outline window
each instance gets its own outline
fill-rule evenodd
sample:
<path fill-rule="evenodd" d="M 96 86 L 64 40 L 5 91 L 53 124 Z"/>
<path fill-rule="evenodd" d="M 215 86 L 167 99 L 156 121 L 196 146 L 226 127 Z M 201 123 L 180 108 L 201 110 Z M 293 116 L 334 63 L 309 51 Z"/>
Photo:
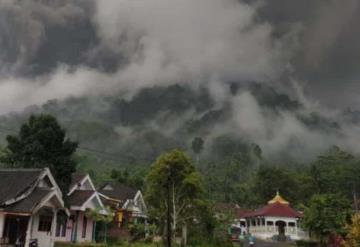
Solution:
<path fill-rule="evenodd" d="M 42 215 L 41 216 L 40 214 L 39 219 L 38 231 L 43 232 L 50 232 L 51 230 L 52 220 L 52 216 Z"/>
<path fill-rule="evenodd" d="M 83 221 L 82 236 L 82 238 L 86 238 L 87 223 L 87 219 L 86 216 L 84 216 Z"/>

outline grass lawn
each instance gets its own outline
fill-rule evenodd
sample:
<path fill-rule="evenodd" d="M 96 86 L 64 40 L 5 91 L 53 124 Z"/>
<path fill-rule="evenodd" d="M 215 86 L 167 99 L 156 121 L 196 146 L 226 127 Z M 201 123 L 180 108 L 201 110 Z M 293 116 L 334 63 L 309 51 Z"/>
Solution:
<path fill-rule="evenodd" d="M 56 242 L 55 247 L 165 247 L 163 244 L 159 243 L 142 243 L 144 242 L 127 243 L 126 242 L 122 244 L 111 244 L 107 245 L 103 244 L 90 244 L 92 243 L 84 244 L 80 244 L 62 243 L 57 243 Z M 207 244 L 203 243 L 205 244 L 193 245 L 188 245 L 188 247 L 212 247 L 211 245 Z M 238 247 L 240 245 L 234 245 L 234 247 Z M 174 245 L 174 247 L 179 247 L 176 245 Z"/>
<path fill-rule="evenodd" d="M 134 243 L 128 244 L 130 243 L 118 244 L 114 245 L 96 244 L 87 243 L 81 244 L 61 243 L 57 243 L 56 242 L 55 247 L 164 247 L 160 244 L 157 244 L 153 243 L 149 244 L 145 243 L 142 243 L 138 242 L 140 243 Z"/>

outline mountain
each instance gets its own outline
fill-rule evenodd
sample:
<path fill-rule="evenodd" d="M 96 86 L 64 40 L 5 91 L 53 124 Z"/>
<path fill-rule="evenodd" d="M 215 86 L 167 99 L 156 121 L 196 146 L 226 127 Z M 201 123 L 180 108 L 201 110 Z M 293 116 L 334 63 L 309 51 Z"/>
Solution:
<path fill-rule="evenodd" d="M 255 147 L 258 149 L 258 156 L 287 160 L 296 160 L 304 148 L 304 154 L 309 155 L 306 149 L 313 148 L 310 140 L 304 140 L 302 134 L 295 129 L 294 133 L 277 132 L 283 123 L 290 122 L 295 126 L 300 126 L 304 131 L 313 132 L 319 135 L 341 135 L 341 125 L 335 120 L 328 117 L 319 112 L 309 112 L 303 105 L 286 94 L 277 92 L 274 88 L 258 83 L 229 83 L 228 91 L 225 98 L 221 102 L 206 88 L 195 89 L 185 86 L 176 85 L 145 88 L 136 93 L 131 99 L 125 99 L 119 92 L 113 95 L 70 98 L 63 100 L 52 100 L 41 106 L 30 106 L 22 112 L 8 114 L 0 117 L 1 140 L 4 144 L 6 134 L 17 131 L 20 125 L 27 119 L 30 114 L 43 113 L 49 113 L 55 115 L 67 130 L 70 137 L 80 142 L 79 153 L 92 157 L 98 162 L 110 166 L 127 165 L 131 164 L 148 165 L 161 153 L 169 149 L 180 148 L 195 156 L 191 147 L 191 142 L 196 136 L 204 139 L 204 148 L 200 155 L 203 159 L 217 161 L 221 161 L 239 153 L 247 152 Z M 286 141 L 277 148 L 269 148 L 269 143 L 278 143 L 279 139 L 287 137 Z M 251 124 L 245 124 L 248 118 Z M 316 146 L 314 152 L 320 147 Z"/>

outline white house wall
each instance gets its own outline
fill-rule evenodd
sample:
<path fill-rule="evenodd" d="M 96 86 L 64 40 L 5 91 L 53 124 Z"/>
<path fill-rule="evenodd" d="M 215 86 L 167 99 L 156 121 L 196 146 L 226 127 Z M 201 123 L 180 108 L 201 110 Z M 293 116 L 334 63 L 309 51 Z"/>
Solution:
<path fill-rule="evenodd" d="M 97 199 L 95 196 L 93 199 L 86 204 L 86 208 L 96 210 L 94 209 L 98 209 L 100 206 L 101 208 L 101 206 L 97 200 Z"/>
<path fill-rule="evenodd" d="M 254 226 L 252 225 L 248 226 L 249 232 L 256 237 L 263 239 L 271 239 L 274 235 L 278 235 L 278 227 L 276 226 L 276 222 L 281 221 L 286 223 L 285 230 L 285 235 L 289 237 L 293 240 L 307 239 L 308 235 L 300 228 L 298 224 L 298 220 L 296 218 L 278 217 L 265 217 L 265 226 L 263 225 L 258 225 Z M 294 223 L 295 225 L 294 227 L 290 227 L 288 223 Z M 270 221 L 274 223 L 272 225 L 268 225 L 266 224 Z"/>
<path fill-rule="evenodd" d="M 5 214 L 0 212 L 0 240 L 3 236 L 5 221 Z"/>
<path fill-rule="evenodd" d="M 92 219 L 91 218 L 87 218 L 86 235 L 84 239 L 82 236 L 83 224 L 85 213 L 83 212 L 79 212 L 77 230 L 77 242 L 91 242 L 92 240 L 92 236 L 94 223 Z"/>
<path fill-rule="evenodd" d="M 48 232 L 44 232 L 38 231 L 39 223 L 39 213 L 37 213 L 32 216 L 32 226 L 31 239 L 37 239 L 38 241 L 38 246 L 41 247 L 48 247 L 53 246 L 52 240 L 52 236 L 51 235 L 53 230 L 54 232 L 55 230 L 56 229 L 51 229 L 52 231 Z"/>

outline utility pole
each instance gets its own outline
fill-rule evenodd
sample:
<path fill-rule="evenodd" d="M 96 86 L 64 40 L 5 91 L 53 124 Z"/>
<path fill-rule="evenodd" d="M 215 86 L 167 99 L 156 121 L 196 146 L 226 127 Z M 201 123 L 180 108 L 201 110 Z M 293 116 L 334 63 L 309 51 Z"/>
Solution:
<path fill-rule="evenodd" d="M 171 220 L 171 195 L 170 178 L 170 168 L 168 165 L 168 170 L 167 187 L 167 206 L 168 204 L 167 211 L 167 247 L 171 247 L 172 245 L 172 237 Z"/>

